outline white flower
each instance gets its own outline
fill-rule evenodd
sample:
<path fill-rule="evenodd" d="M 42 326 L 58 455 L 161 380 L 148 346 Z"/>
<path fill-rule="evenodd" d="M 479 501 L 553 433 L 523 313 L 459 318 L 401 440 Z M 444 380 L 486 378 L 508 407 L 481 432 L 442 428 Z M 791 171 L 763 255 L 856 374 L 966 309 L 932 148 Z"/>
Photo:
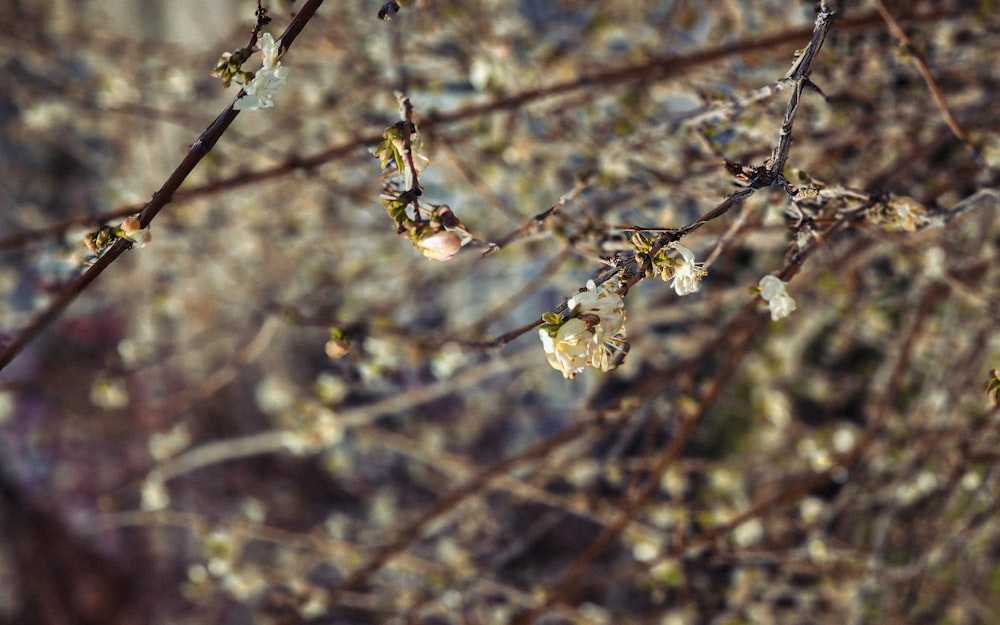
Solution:
<path fill-rule="evenodd" d="M 778 320 L 791 314 L 796 308 L 796 301 L 786 292 L 786 283 L 773 275 L 766 275 L 760 280 L 759 285 L 761 291 L 760 295 L 763 300 L 768 303 L 772 320 Z"/>
<path fill-rule="evenodd" d="M 598 290 L 593 281 L 588 281 L 587 290 L 569 299 L 567 305 L 572 314 L 578 314 L 593 334 L 590 346 L 590 353 L 587 364 L 606 372 L 612 368 L 613 357 L 626 343 L 624 302 L 621 296 L 611 287 L 604 285 Z"/>
<path fill-rule="evenodd" d="M 287 70 L 277 58 L 280 51 L 280 41 L 275 41 L 270 33 L 264 33 L 261 38 L 261 48 L 263 59 L 262 68 L 256 72 L 254 79 L 244 86 L 245 95 L 235 102 L 234 108 L 238 110 L 249 110 L 274 107 L 273 97 L 284 83 L 287 77 Z"/>
<path fill-rule="evenodd" d="M 446 230 L 441 230 L 414 241 L 415 246 L 427 259 L 444 261 L 449 259 L 455 255 L 461 247 L 461 238 L 453 232 Z"/>
<path fill-rule="evenodd" d="M 552 335 L 549 329 L 541 328 L 539 334 L 550 365 L 561 372 L 568 379 L 572 378 L 588 365 L 608 372 L 615 365 L 613 357 L 626 342 L 624 324 L 625 320 L 624 303 L 620 295 L 613 288 L 603 285 L 600 289 L 590 280 L 587 290 L 576 295 L 567 301 L 569 317 Z"/>
<path fill-rule="evenodd" d="M 539 333 L 548 361 L 551 366 L 561 372 L 565 378 L 571 379 L 587 366 L 591 351 L 591 344 L 593 336 L 587 329 L 586 324 L 579 317 L 567 321 L 561 326 L 554 338 L 545 330 L 540 328 Z"/>
<path fill-rule="evenodd" d="M 670 244 L 670 246 L 678 251 L 682 257 L 683 261 L 674 271 L 672 275 L 672 285 L 677 295 L 681 296 L 697 292 L 699 288 L 700 281 L 707 273 L 702 264 L 693 262 L 695 258 L 692 251 L 686 247 L 676 242 Z"/>
<path fill-rule="evenodd" d="M 147 511 L 156 511 L 164 509 L 169 505 L 170 501 L 169 495 L 161 476 L 156 471 L 148 475 L 141 488 L 141 509 Z"/>
<path fill-rule="evenodd" d="M 576 295 L 567 300 L 567 307 L 571 314 L 577 314 L 586 321 L 592 321 L 596 316 L 596 325 L 589 324 L 595 335 L 595 341 L 600 341 L 605 337 L 612 337 L 616 335 L 623 329 L 625 318 L 624 303 L 621 297 L 613 290 L 603 286 L 599 291 L 593 281 L 588 281 L 587 290 Z"/>

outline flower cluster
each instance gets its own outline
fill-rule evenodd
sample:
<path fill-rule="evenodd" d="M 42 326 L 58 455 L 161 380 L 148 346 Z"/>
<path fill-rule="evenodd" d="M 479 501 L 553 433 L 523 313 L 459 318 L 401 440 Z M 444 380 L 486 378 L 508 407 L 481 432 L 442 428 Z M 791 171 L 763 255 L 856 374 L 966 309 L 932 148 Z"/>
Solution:
<path fill-rule="evenodd" d="M 624 353 L 627 344 L 624 324 L 625 316 L 623 299 L 615 290 L 606 284 L 599 288 L 590 280 L 586 290 L 567 300 L 568 316 L 564 319 L 554 313 L 545 313 L 539 333 L 549 364 L 569 380 L 589 366 L 605 371 L 615 368 L 620 362 L 619 353 Z"/>
<path fill-rule="evenodd" d="M 284 84 L 286 80 L 288 71 L 278 59 L 280 51 L 280 40 L 275 41 L 270 33 L 264 33 L 261 37 L 261 49 L 263 60 L 262 68 L 255 73 L 249 72 L 240 72 L 241 77 L 246 81 L 243 88 L 245 95 L 237 100 L 234 105 L 235 110 L 250 110 L 274 107 L 273 97 Z M 238 55 L 232 58 L 238 59 L 242 56 Z M 228 65 L 233 65 L 231 59 Z M 220 72 L 219 67 L 215 72 Z"/>
<path fill-rule="evenodd" d="M 796 309 L 796 301 L 786 292 L 786 283 L 773 275 L 766 275 L 760 280 L 759 285 L 761 298 L 767 303 L 771 313 L 771 318 L 775 321 L 788 316 Z"/>
<path fill-rule="evenodd" d="M 688 248 L 675 241 L 665 246 L 653 255 L 650 261 L 652 273 L 671 283 L 677 295 L 682 296 L 697 292 L 700 287 L 700 281 L 707 273 L 702 263 L 697 263 L 693 252 Z M 633 232 L 632 237 L 632 243 L 636 250 L 636 259 L 640 264 L 649 259 L 653 246 L 653 240 L 648 235 L 641 232 Z M 673 257 L 669 253 L 670 249 L 678 252 L 680 258 Z"/>

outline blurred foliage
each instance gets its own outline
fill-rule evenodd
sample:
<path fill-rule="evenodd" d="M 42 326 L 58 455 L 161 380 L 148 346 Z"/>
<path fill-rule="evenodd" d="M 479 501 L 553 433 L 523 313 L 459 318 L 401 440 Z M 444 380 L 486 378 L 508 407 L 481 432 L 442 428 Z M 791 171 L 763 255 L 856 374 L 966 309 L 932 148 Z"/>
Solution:
<path fill-rule="evenodd" d="M 493 1 L 416 0 L 381 21 L 382 2 L 325 3 L 281 62 L 289 74 L 271 109 L 244 112 L 151 226 L 152 242 L 122 258 L 0 375 L 0 619 L 21 623 L 925 623 L 986 624 L 1000 621 L 1000 419 L 997 412 L 1000 204 L 997 187 L 946 125 L 912 57 L 868 3 L 848 3 L 818 55 L 797 115 L 785 174 L 803 195 L 795 206 L 781 188 L 765 189 L 683 238 L 707 272 L 697 292 L 681 298 L 662 280 L 641 281 L 624 298 L 630 350 L 622 367 L 605 373 L 590 368 L 569 381 L 549 366 L 533 326 L 632 248 L 631 240 L 688 225 L 742 185 L 774 150 L 790 91 L 777 84 L 809 39 L 816 13 L 813 2 Z M 51 1 L 0 5 L 8 31 L 0 46 L 6 86 L 0 95 L 0 338 L 12 337 L 94 259 L 83 238 L 138 211 L 234 93 L 210 75 L 222 51 L 241 49 L 253 24 L 253 2 L 75 2 Z M 954 1 L 886 3 L 932 71 L 956 119 L 994 171 L 999 167 L 1000 20 L 989 4 Z M 503 242 L 493 253 L 475 239 L 446 263 L 424 260 L 379 205 L 384 174 L 373 152 L 400 117 L 396 91 L 409 96 L 429 164 L 418 180 L 429 206 L 447 202 L 481 241 Z M 782 270 L 798 308 L 774 323 L 755 291 L 762 276 Z M 275 38 L 302 1 L 268 6 Z"/>

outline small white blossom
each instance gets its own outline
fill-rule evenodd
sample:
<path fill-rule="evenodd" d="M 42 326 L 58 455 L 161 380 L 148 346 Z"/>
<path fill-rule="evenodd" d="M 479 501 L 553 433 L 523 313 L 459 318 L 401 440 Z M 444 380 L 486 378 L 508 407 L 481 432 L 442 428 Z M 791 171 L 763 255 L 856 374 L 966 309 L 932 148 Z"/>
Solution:
<path fill-rule="evenodd" d="M 670 244 L 670 246 L 678 251 L 684 261 L 673 271 L 671 284 L 678 296 L 682 296 L 693 293 L 698 291 L 701 279 L 708 273 L 701 263 L 696 263 L 694 255 L 692 251 L 686 247 L 676 242 Z"/>
<path fill-rule="evenodd" d="M 164 509 L 169 505 L 170 501 L 169 495 L 162 478 L 159 473 L 153 472 L 147 477 L 142 486 L 141 491 L 141 509 L 147 511 L 156 511 Z"/>
<path fill-rule="evenodd" d="M 264 33 L 261 38 L 261 48 L 263 59 L 262 68 L 255 73 L 254 79 L 244 86 L 245 95 L 237 100 L 233 107 L 238 110 L 249 110 L 274 107 L 273 97 L 283 85 L 287 77 L 287 70 L 277 58 L 280 51 L 280 40 L 275 41 L 270 33 Z"/>
<path fill-rule="evenodd" d="M 760 280 L 759 285 L 761 292 L 761 298 L 768 304 L 771 314 L 772 320 L 778 320 L 791 314 L 796 308 L 796 301 L 786 292 L 786 283 L 773 275 L 766 275 Z"/>
<path fill-rule="evenodd" d="M 588 315 L 596 316 L 598 320 L 597 325 L 592 328 L 595 334 L 595 340 L 601 340 L 605 337 L 615 336 L 623 329 L 625 318 L 624 303 L 620 295 L 609 288 L 598 289 L 593 281 L 588 281 L 587 290 L 579 293 L 567 300 L 567 308 L 572 312 L 577 311 L 581 317 Z"/>

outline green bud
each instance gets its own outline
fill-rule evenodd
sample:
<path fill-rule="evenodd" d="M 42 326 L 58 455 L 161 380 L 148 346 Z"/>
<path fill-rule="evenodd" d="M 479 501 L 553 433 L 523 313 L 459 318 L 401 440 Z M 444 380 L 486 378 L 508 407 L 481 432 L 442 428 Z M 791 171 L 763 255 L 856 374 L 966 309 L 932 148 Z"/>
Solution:
<path fill-rule="evenodd" d="M 541 317 L 544 323 L 544 324 L 554 326 L 557 328 L 562 325 L 562 318 L 558 314 L 551 312 L 543 313 Z"/>

